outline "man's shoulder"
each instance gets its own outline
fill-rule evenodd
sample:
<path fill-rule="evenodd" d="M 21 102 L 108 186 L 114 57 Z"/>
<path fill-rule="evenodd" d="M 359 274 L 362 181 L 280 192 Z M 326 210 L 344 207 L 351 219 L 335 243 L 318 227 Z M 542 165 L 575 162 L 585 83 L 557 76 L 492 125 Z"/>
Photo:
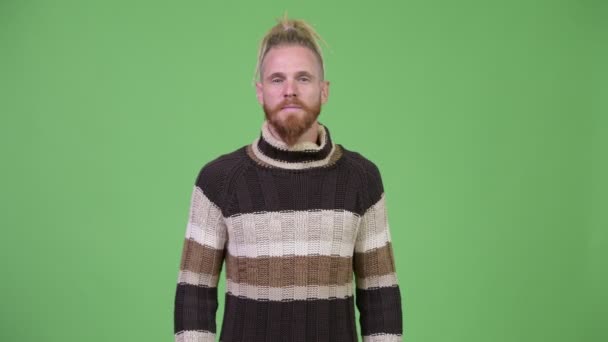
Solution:
<path fill-rule="evenodd" d="M 384 192 L 384 187 L 380 171 L 376 163 L 371 160 L 360 153 L 355 151 L 348 150 L 341 146 L 343 150 L 344 156 L 350 166 L 360 177 L 360 186 L 365 199 L 363 200 L 364 208 L 368 208 L 379 200 Z"/>
<path fill-rule="evenodd" d="M 342 145 L 340 145 L 342 149 L 344 158 L 348 161 L 351 166 L 357 168 L 362 172 L 370 176 L 376 177 L 380 177 L 380 172 L 378 167 L 376 163 L 367 157 L 356 151 L 350 150 L 346 148 Z"/>
<path fill-rule="evenodd" d="M 216 172 L 223 170 L 229 167 L 242 161 L 246 157 L 245 150 L 246 146 L 242 146 L 232 151 L 222 154 L 208 161 L 202 165 L 201 170 Z"/>
<path fill-rule="evenodd" d="M 220 190 L 223 186 L 226 177 L 244 161 L 246 157 L 245 148 L 247 146 L 242 146 L 230 152 L 222 154 L 203 164 L 200 168 L 196 178 L 196 185 L 203 190 L 209 189 L 210 190 L 215 189 Z"/>

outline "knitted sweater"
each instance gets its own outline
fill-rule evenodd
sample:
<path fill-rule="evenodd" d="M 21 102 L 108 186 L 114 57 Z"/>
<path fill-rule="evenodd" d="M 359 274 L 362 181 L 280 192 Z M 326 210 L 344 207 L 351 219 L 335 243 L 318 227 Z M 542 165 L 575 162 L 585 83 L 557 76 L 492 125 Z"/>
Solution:
<path fill-rule="evenodd" d="M 376 165 L 361 155 L 332 142 L 328 128 L 320 123 L 318 144 L 308 142 L 290 147 L 273 137 L 265 120 L 260 135 L 253 143 L 218 157 L 201 168 L 193 186 L 186 234 L 182 254 L 174 305 L 174 325 L 175 341 L 186 342 L 216 341 L 216 311 L 218 307 L 218 279 L 225 262 L 226 289 L 223 321 L 219 338 L 223 342 L 242 341 L 358 341 L 355 320 L 355 304 L 359 311 L 362 341 L 402 341 L 402 317 L 400 289 L 398 285 L 381 175 Z"/>

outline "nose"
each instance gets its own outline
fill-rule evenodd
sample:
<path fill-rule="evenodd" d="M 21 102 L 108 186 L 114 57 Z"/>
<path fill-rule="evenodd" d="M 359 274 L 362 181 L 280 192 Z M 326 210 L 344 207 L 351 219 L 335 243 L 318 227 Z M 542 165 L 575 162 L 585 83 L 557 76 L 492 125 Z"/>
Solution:
<path fill-rule="evenodd" d="M 291 97 L 296 97 L 297 91 L 295 84 L 296 83 L 292 80 L 286 80 L 285 82 L 284 97 L 288 98 Z"/>

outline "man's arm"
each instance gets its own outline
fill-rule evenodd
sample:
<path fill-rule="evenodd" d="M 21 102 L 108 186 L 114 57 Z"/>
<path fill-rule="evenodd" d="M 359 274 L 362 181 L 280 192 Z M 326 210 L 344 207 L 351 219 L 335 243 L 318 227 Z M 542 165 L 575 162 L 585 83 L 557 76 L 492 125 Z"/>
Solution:
<path fill-rule="evenodd" d="M 226 226 L 220 209 L 213 200 L 217 192 L 213 187 L 217 185 L 212 176 L 206 177 L 204 168 L 198 176 L 193 189 L 191 198 L 187 228 L 183 246 L 174 306 L 174 333 L 176 342 L 192 342 L 215 341 L 216 329 L 216 312 L 218 307 L 217 286 L 224 259 L 224 248 L 226 240 Z"/>
<path fill-rule="evenodd" d="M 402 341 L 403 330 L 402 323 L 401 295 L 398 284 L 387 214 L 385 196 L 379 171 L 376 166 L 372 164 L 365 191 L 371 206 L 366 209 L 361 219 L 357 234 L 353 264 L 356 282 L 356 304 L 360 314 L 360 320 L 361 332 L 364 342 L 371 342 Z"/>

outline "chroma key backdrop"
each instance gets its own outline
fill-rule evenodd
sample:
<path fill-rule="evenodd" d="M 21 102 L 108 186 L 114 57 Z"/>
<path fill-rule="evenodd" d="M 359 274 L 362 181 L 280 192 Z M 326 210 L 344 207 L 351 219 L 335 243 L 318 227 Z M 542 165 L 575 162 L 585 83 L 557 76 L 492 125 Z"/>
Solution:
<path fill-rule="evenodd" d="M 427 1 L 173 1 L 1 0 L 0 5 L 1 224 L 0 341 L 30 342 L 173 341 L 173 307 L 192 188 L 199 169 L 212 159 L 252 142 L 259 134 L 263 116 L 252 85 L 259 41 L 281 15 L 308 20 L 328 44 L 322 44 L 331 94 L 318 119 L 330 129 L 333 141 L 365 156 L 378 165 L 384 183 L 398 279 L 402 294 L 404 342 L 608 342 L 608 2 L 599 0 Z M 224 309 L 225 273 L 220 274 L 217 325 L 221 326 Z"/>

